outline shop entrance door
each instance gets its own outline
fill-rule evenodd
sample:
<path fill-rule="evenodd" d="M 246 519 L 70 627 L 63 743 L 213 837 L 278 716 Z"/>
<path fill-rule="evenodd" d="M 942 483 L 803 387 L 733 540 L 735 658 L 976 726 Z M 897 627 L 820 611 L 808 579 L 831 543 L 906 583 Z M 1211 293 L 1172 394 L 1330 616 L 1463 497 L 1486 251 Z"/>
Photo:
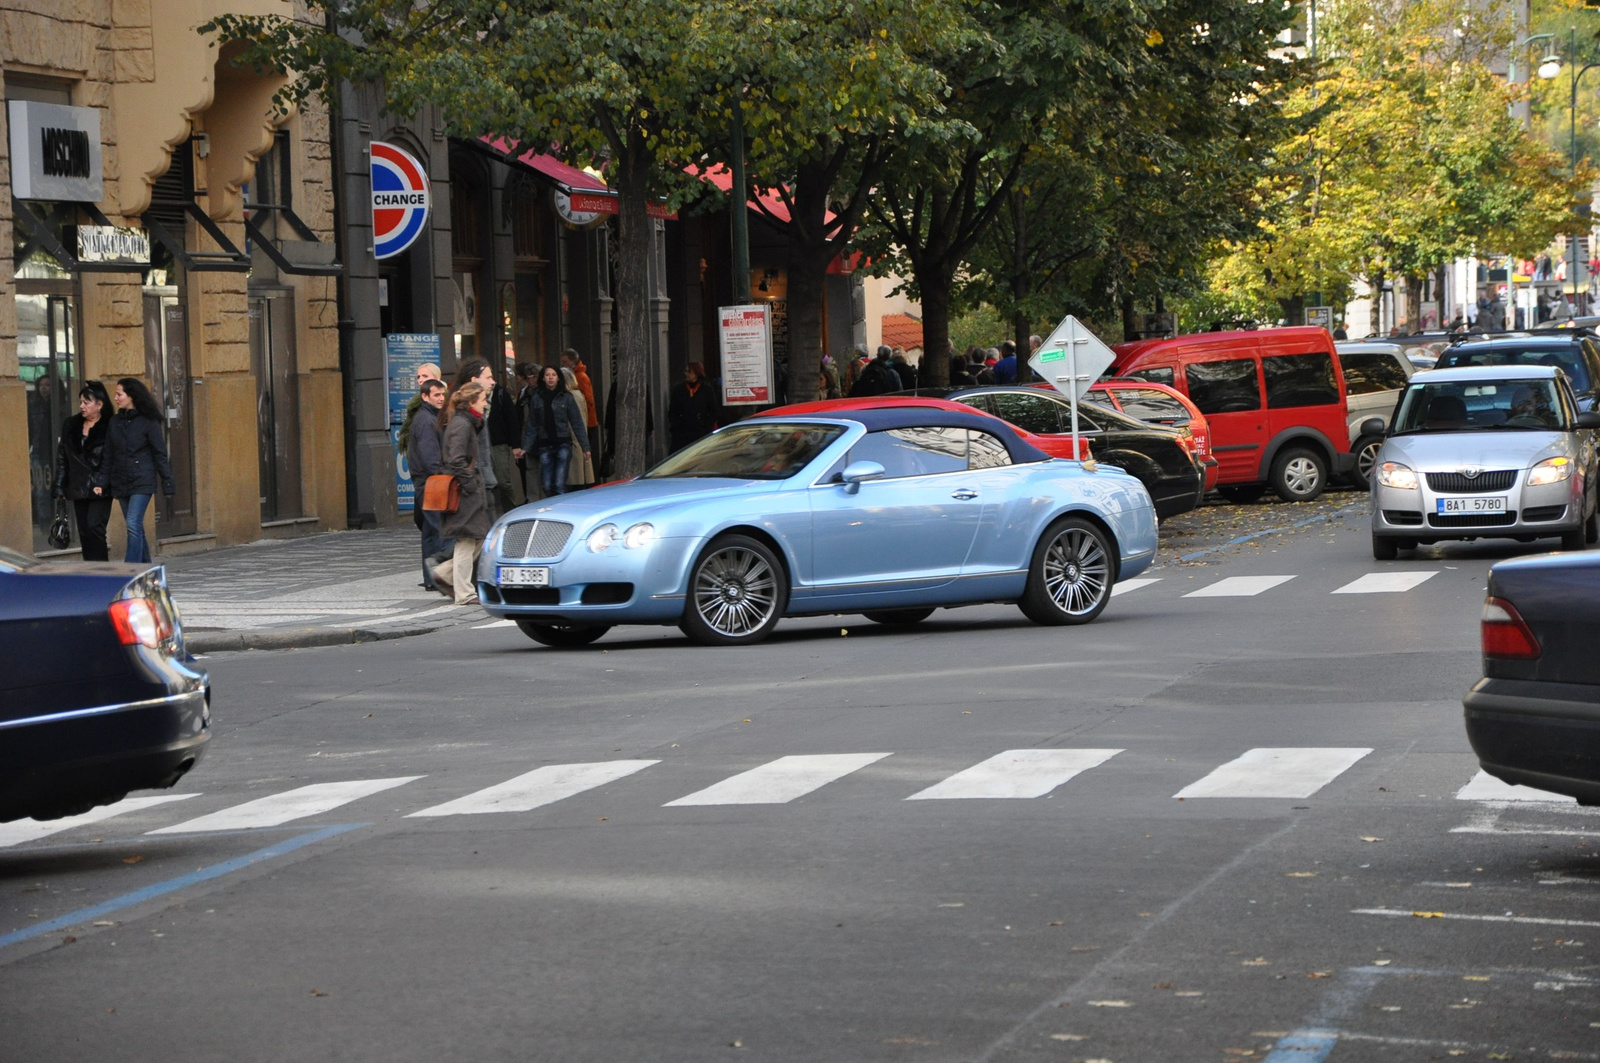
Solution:
<path fill-rule="evenodd" d="M 253 370 L 258 386 L 258 413 L 261 519 L 263 523 L 290 519 L 303 515 L 300 479 L 298 377 L 290 290 L 252 290 L 249 301 L 250 344 Z"/>
<path fill-rule="evenodd" d="M 198 527 L 195 499 L 192 392 L 185 309 L 174 286 L 150 286 L 143 289 L 146 377 L 153 395 L 164 409 L 166 441 L 176 492 L 172 497 L 159 493 L 154 500 L 158 539 L 197 534 Z M 114 390 L 114 382 L 108 380 L 109 390 Z"/>
<path fill-rule="evenodd" d="M 78 364 L 76 338 L 76 304 L 72 295 L 19 292 L 16 297 L 19 371 L 25 386 L 28 426 L 34 551 L 49 549 L 46 537 L 55 514 L 55 505 L 51 495 L 56 445 L 66 418 L 77 412 Z"/>

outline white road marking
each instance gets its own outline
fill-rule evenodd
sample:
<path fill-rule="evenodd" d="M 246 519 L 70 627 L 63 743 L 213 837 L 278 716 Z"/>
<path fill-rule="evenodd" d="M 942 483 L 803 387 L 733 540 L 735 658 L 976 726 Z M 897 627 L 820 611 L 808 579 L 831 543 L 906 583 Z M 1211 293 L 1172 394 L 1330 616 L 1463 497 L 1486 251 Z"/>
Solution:
<path fill-rule="evenodd" d="M 1136 578 L 1123 581 L 1114 585 L 1112 592 L 1113 597 L 1161 582 L 1161 578 Z"/>
<path fill-rule="evenodd" d="M 663 807 L 735 804 L 771 804 L 786 803 L 815 790 L 835 780 L 891 755 L 886 753 L 785 756 L 668 803 Z"/>
<path fill-rule="evenodd" d="M 1305 798 L 1311 796 L 1371 752 L 1371 748 L 1254 748 L 1176 793 L 1174 798 L 1248 797 L 1275 798 Z"/>
<path fill-rule="evenodd" d="M 1295 578 L 1292 574 L 1283 576 L 1238 576 L 1225 578 L 1215 583 L 1184 595 L 1185 598 L 1224 597 L 1241 596 L 1255 596 Z"/>
<path fill-rule="evenodd" d="M 1403 593 L 1412 589 L 1436 575 L 1436 571 L 1408 571 L 1406 572 L 1389 572 L 1369 573 L 1331 592 L 1337 594 Z"/>
<path fill-rule="evenodd" d="M 1016 749 L 1006 751 L 955 774 L 911 796 L 905 800 L 965 799 L 1024 799 L 1042 797 L 1082 772 L 1096 767 L 1123 750 L 1117 749 Z"/>
<path fill-rule="evenodd" d="M 472 626 L 471 630 L 479 630 L 515 626 L 515 621 L 507 619 L 500 619 L 487 623 Z"/>
<path fill-rule="evenodd" d="M 269 827 L 329 811 L 355 800 L 405 784 L 423 776 L 405 777 L 313 784 L 241 804 L 171 826 L 147 832 L 154 835 Z"/>
<path fill-rule="evenodd" d="M 0 824 L 0 847 L 7 847 L 31 841 L 74 828 L 99 822 L 117 816 L 172 802 L 193 798 L 200 794 L 184 794 L 126 798 L 114 804 L 97 808 L 83 814 L 47 821 L 26 820 Z"/>
<path fill-rule="evenodd" d="M 1485 801 L 1534 802 L 1576 804 L 1576 798 L 1518 785 L 1508 784 L 1481 770 L 1454 795 L 1460 800 Z"/>
<path fill-rule="evenodd" d="M 412 813 L 407 818 L 432 817 L 509 812 L 522 812 L 553 803 L 627 776 L 660 762 L 656 760 L 618 760 L 605 762 L 564 764 L 546 766 L 453 800 Z"/>
<path fill-rule="evenodd" d="M 1600 922 L 1523 916 L 1499 915 L 1482 915 L 1378 908 L 1352 910 L 1352 914 L 1397 917 L 1518 924 L 1561 926 L 1595 928 L 1600 927 Z"/>

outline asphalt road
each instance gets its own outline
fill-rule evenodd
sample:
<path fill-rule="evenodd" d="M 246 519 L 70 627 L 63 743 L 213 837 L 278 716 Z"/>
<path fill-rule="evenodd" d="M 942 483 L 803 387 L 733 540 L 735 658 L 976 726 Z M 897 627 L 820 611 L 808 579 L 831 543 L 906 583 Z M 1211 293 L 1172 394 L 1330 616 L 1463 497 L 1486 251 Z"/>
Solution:
<path fill-rule="evenodd" d="M 1319 1061 L 1600 1059 L 1600 812 L 1469 787 L 1477 770 L 1460 725 L 1460 696 L 1477 676 L 1477 619 L 1489 563 L 1550 546 L 1445 546 L 1388 564 L 1371 560 L 1363 518 L 1348 514 L 1157 567 L 1087 628 L 1041 629 L 999 605 L 942 612 L 913 630 L 891 631 L 854 617 L 785 622 L 767 644 L 741 651 L 694 648 L 674 629 L 618 629 L 585 652 L 539 648 L 512 627 L 454 628 L 392 643 L 210 657 L 217 733 L 208 757 L 168 800 L 46 835 L 0 837 L 0 1060 L 40 1060 L 1041 1061 Z"/>

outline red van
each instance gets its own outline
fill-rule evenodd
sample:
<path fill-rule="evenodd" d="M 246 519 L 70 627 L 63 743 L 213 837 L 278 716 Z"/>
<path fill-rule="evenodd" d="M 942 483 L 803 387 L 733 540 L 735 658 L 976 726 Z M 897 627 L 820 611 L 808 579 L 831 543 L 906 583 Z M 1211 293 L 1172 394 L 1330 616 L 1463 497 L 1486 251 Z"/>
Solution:
<path fill-rule="evenodd" d="M 1330 334 L 1320 327 L 1295 327 L 1255 331 L 1217 332 L 1119 344 L 1113 348 L 1117 358 L 1107 375 L 1158 382 L 1183 392 L 1204 414 L 1211 429 L 1211 451 L 1220 464 L 1218 491 L 1234 502 L 1254 501 L 1270 486 L 1285 501 L 1304 501 L 1319 497 L 1332 476 L 1343 476 L 1353 467 L 1354 456 L 1349 452 L 1345 382 Z"/>

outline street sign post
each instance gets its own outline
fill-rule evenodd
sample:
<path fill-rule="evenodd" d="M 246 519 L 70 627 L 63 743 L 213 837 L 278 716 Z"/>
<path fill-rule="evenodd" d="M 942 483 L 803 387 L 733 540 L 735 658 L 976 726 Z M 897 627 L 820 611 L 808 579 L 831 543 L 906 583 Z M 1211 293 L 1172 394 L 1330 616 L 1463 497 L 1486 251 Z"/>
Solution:
<path fill-rule="evenodd" d="M 1114 352 L 1072 315 L 1067 315 L 1028 360 L 1028 364 L 1040 377 L 1068 398 L 1071 414 L 1071 430 L 1074 456 L 1080 453 L 1078 403 L 1098 378 L 1115 360 Z M 1084 461 L 1084 467 L 1093 470 L 1092 461 Z"/>

